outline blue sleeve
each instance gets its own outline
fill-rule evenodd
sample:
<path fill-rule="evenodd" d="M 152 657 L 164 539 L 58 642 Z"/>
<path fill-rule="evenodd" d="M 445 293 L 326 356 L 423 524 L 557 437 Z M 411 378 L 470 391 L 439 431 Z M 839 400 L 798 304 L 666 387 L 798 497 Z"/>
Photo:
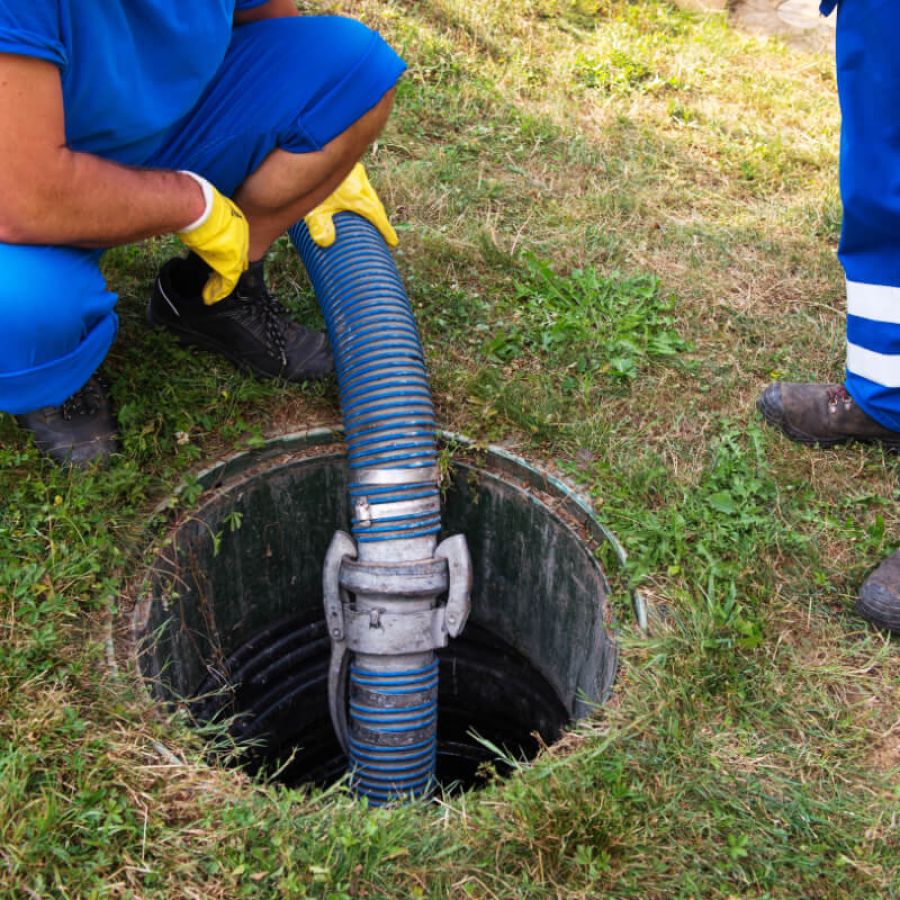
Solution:
<path fill-rule="evenodd" d="M 0 52 L 24 55 L 44 59 L 64 67 L 68 59 L 60 32 L 59 0 L 29 0 L 25 2 L 18 0 L 0 0 Z"/>
<path fill-rule="evenodd" d="M 242 11 L 254 8 L 263 5 L 263 3 L 268 2 L 268 0 L 237 0 L 236 5 L 236 11 Z"/>

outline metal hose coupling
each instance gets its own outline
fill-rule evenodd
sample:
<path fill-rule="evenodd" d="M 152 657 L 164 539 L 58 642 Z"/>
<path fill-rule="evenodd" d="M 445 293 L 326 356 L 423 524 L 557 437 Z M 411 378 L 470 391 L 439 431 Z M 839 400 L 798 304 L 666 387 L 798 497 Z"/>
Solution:
<path fill-rule="evenodd" d="M 438 663 L 433 653 L 461 633 L 469 616 L 472 566 L 465 538 L 461 534 L 444 540 L 429 559 L 373 559 L 370 551 L 360 556 L 358 549 L 382 545 L 358 544 L 345 532 L 337 531 L 326 556 L 323 578 L 324 608 L 333 648 L 328 683 L 330 712 L 338 739 L 351 760 L 354 791 L 377 805 L 401 798 L 428 796 L 434 786 L 437 725 Z M 379 470 L 379 482 L 393 474 L 401 481 L 410 477 L 409 470 Z M 372 513 L 372 526 L 391 510 L 377 510 Z M 437 603 L 446 594 L 446 603 Z"/>

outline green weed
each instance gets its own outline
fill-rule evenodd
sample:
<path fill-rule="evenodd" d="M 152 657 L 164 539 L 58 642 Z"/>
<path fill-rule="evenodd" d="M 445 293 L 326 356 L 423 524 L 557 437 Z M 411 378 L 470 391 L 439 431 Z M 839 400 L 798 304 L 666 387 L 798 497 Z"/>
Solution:
<path fill-rule="evenodd" d="M 691 346 L 680 337 L 675 327 L 674 298 L 662 296 L 659 279 L 652 276 L 604 277 L 593 268 L 573 270 L 567 277 L 558 274 L 546 263 L 529 254 L 525 259 L 528 277 L 516 283 L 516 306 L 511 316 L 513 324 L 501 327 L 483 343 L 482 350 L 489 358 L 504 362 L 526 355 L 542 357 L 552 368 L 568 373 L 564 389 L 574 389 L 578 375 L 598 373 L 620 381 L 633 379 L 643 365 L 658 359 L 675 357 L 689 350 Z"/>

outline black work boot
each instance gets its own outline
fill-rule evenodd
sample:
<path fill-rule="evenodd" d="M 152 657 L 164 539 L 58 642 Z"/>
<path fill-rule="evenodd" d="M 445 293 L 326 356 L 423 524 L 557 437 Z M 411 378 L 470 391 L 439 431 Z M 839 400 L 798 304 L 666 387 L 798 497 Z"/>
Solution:
<path fill-rule="evenodd" d="M 828 447 L 851 441 L 868 442 L 881 442 L 894 451 L 900 450 L 900 433 L 887 429 L 860 409 L 842 385 L 810 383 L 785 383 L 775 382 L 767 387 L 757 402 L 757 407 L 767 422 L 782 430 L 790 439 L 804 444 Z"/>
<path fill-rule="evenodd" d="M 856 606 L 857 610 L 861 616 L 878 627 L 900 634 L 900 550 L 881 563 L 869 576 L 860 589 Z"/>
<path fill-rule="evenodd" d="M 48 407 L 14 417 L 21 426 L 32 432 L 35 445 L 41 452 L 60 464 L 82 467 L 94 462 L 104 464 L 111 454 L 117 451 L 116 427 L 109 398 L 99 379 L 92 377 L 82 388 L 58 407 Z"/>
<path fill-rule="evenodd" d="M 333 371 L 333 362 L 326 338 L 322 333 L 310 331 L 290 319 L 284 307 L 266 288 L 262 261 L 255 263 L 244 273 L 232 294 L 213 305 L 205 305 L 200 294 L 211 270 L 203 261 L 192 253 L 187 259 L 175 258 L 164 264 L 160 271 L 146 310 L 149 325 L 163 327 L 175 334 L 182 343 L 220 353 L 237 365 L 265 378 L 276 378 L 298 382 L 319 378 Z"/>

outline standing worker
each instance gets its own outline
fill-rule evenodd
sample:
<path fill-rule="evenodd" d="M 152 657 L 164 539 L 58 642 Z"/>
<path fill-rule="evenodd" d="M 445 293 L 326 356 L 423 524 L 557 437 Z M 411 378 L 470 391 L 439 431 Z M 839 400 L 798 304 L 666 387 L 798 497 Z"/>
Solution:
<path fill-rule="evenodd" d="M 404 63 L 377 34 L 350 18 L 300 16 L 292 0 L 0 0 L 0 408 L 33 433 L 36 445 L 55 460 L 80 465 L 105 459 L 116 447 L 114 415 L 102 384 L 95 376 L 117 333 L 116 295 L 108 290 L 97 265 L 104 248 L 174 232 L 190 252 L 162 266 L 146 313 L 150 323 L 172 330 L 183 342 L 217 352 L 258 375 L 296 382 L 320 377 L 333 369 L 326 337 L 295 324 L 265 286 L 262 260 L 275 238 L 318 208 L 309 221 L 312 237 L 327 245 L 329 212 L 349 208 L 372 220 L 392 244 L 396 239 L 358 161 L 385 124 Z"/>
<path fill-rule="evenodd" d="M 843 222 L 838 255 L 845 271 L 848 303 L 846 377 L 843 384 L 807 384 L 775 383 L 768 386 L 757 403 L 764 417 L 793 440 L 810 445 L 833 446 L 851 441 L 878 442 L 895 451 L 900 450 L 900 69 L 895 54 L 900 25 L 900 5 L 890 0 L 823 0 L 821 14 L 829 16 L 837 5 L 837 80 L 842 116 L 840 170 Z M 868 578 L 860 589 L 857 606 L 861 615 L 879 627 L 900 633 L 900 550 L 884 561 Z"/>

